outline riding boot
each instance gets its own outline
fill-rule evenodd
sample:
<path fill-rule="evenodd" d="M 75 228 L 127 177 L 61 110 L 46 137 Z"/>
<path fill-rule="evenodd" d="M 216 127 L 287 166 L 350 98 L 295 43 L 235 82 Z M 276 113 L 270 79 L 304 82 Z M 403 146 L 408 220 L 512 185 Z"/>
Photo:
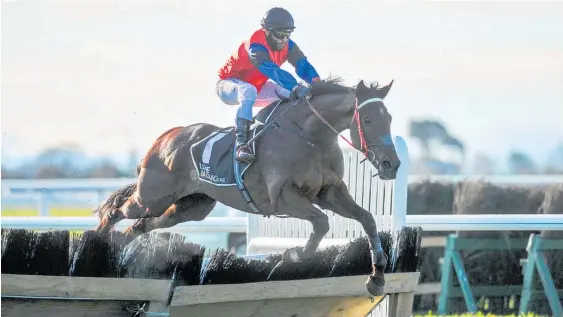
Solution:
<path fill-rule="evenodd" d="M 235 157 L 237 161 L 251 163 L 255 158 L 255 156 L 250 145 L 247 144 L 250 124 L 250 121 L 243 118 L 237 118 L 236 135 L 237 136 L 236 141 L 236 155 Z"/>

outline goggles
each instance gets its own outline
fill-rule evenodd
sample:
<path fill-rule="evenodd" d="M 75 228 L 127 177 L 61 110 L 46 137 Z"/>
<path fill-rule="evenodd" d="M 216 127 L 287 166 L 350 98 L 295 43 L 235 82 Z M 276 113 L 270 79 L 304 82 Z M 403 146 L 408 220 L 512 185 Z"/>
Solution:
<path fill-rule="evenodd" d="M 288 39 L 291 35 L 292 32 L 290 31 L 286 31 L 272 30 L 272 35 L 276 38 L 281 40 Z"/>

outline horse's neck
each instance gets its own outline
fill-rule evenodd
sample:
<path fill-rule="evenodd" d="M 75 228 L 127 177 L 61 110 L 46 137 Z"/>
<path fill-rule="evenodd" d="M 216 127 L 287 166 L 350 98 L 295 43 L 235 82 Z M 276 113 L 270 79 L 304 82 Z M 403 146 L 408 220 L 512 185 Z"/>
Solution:
<path fill-rule="evenodd" d="M 325 123 L 311 108 L 309 104 L 305 101 L 299 106 L 298 119 L 305 134 L 315 139 L 324 144 L 337 142 L 338 134 L 347 129 L 349 129 L 354 111 L 354 94 L 345 94 L 343 95 L 325 95 L 317 97 L 310 101 L 311 105 L 329 124 Z"/>

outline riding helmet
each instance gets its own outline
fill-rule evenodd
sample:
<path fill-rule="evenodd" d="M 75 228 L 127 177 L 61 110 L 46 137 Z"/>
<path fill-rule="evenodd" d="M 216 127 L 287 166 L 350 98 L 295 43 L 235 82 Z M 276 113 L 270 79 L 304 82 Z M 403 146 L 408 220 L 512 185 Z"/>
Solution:
<path fill-rule="evenodd" d="M 292 31 L 295 29 L 294 20 L 291 14 L 287 10 L 280 7 L 275 7 L 268 10 L 263 17 L 261 22 L 261 26 L 266 29 L 271 30 L 288 31 Z"/>

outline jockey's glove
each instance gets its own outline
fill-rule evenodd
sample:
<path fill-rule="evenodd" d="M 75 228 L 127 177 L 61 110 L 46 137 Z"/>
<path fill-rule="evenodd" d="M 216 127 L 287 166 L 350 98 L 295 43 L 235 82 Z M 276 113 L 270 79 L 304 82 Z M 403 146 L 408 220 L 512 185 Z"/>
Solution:
<path fill-rule="evenodd" d="M 307 84 L 306 83 L 302 83 L 300 84 L 299 84 L 293 88 L 292 93 L 294 96 L 300 99 L 309 95 L 311 91 L 311 87 Z"/>

